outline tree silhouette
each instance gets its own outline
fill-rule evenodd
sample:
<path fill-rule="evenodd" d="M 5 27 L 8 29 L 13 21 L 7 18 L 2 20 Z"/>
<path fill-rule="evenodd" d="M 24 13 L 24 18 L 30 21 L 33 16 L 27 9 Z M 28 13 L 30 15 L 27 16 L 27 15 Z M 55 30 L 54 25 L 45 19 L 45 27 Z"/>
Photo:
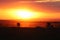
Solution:
<path fill-rule="evenodd" d="M 17 23 L 17 27 L 20 27 L 20 23 Z"/>

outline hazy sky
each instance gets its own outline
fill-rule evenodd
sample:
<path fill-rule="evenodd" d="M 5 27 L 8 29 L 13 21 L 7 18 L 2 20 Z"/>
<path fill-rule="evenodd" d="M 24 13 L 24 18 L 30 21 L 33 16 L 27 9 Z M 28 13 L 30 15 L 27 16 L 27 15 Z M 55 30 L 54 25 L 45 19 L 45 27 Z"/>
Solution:
<path fill-rule="evenodd" d="M 26 1 L 26 0 L 23 1 L 25 2 L 21 2 L 21 0 L 0 0 L 0 19 L 12 19 L 10 18 L 14 19 L 15 18 L 9 15 L 11 14 L 7 14 L 6 11 L 8 11 L 12 9 L 20 9 L 21 7 L 25 8 L 26 6 L 26 8 L 31 9 L 34 11 L 43 12 L 44 14 L 43 13 L 44 17 L 42 18 L 48 18 L 46 19 L 50 18 L 55 19 L 53 18 L 58 19 L 60 19 L 60 2 L 51 2 L 51 1 L 51 0 L 42 0 L 40 1 L 46 1 L 46 2 L 36 2 L 33 0 L 35 2 L 29 2 L 31 1 L 27 2 Z M 55 1 L 57 0 L 52 0 L 52 1 Z M 39 1 L 39 0 L 36 0 L 38 1 Z M 48 3 L 47 1 L 48 1 L 49 1 Z"/>
<path fill-rule="evenodd" d="M 21 26 L 25 27 L 24 26 L 27 26 L 28 27 L 28 26 L 37 26 L 37 25 L 43 26 L 47 24 L 44 24 L 42 23 L 41 25 L 38 23 L 39 21 L 60 21 L 60 2 L 59 2 L 60 0 L 22 0 L 22 1 L 21 0 L 0 0 L 0 20 L 10 20 L 10 19 L 14 19 L 14 20 L 20 18 L 19 16 L 18 17 L 16 16 L 17 13 L 15 14 L 16 11 L 18 10 L 19 11 L 19 10 L 24 8 L 35 12 L 39 12 L 39 13 L 37 13 L 37 16 L 34 16 L 35 18 L 32 19 L 31 20 L 27 20 L 28 22 L 25 21 L 25 22 L 23 22 L 21 23 Z M 31 22 L 31 20 L 34 21 L 33 23 L 30 23 Z M 38 21 L 37 23 L 34 23 L 35 22 Z M 41 1 L 43 1 L 41 2 Z M 16 25 L 16 24 L 15 24 Z M 43 24 L 43 25 L 42 24 Z"/>

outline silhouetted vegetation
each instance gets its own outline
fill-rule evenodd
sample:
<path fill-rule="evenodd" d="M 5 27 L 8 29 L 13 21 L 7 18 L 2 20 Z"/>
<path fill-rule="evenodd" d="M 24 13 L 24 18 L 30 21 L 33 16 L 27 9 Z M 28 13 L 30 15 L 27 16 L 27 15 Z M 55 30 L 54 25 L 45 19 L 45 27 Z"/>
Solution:
<path fill-rule="evenodd" d="M 15 24 L 18 26 L 16 27 L 7 27 L 3 26 L 5 27 L 1 26 L 1 23 L 0 26 L 0 35 L 3 35 L 8 37 L 8 36 L 13 39 L 16 39 L 17 36 L 19 40 L 20 38 L 22 39 L 26 39 L 30 40 L 28 39 L 32 40 L 30 39 L 35 40 L 47 38 L 51 39 L 55 38 L 53 39 L 57 38 L 55 37 L 60 38 L 59 35 L 60 37 L 60 29 L 58 28 L 54 28 L 54 25 L 51 25 L 51 22 L 47 22 L 47 28 L 43 28 L 39 26 L 36 26 L 36 28 L 18 28 L 20 27 L 20 23 Z"/>

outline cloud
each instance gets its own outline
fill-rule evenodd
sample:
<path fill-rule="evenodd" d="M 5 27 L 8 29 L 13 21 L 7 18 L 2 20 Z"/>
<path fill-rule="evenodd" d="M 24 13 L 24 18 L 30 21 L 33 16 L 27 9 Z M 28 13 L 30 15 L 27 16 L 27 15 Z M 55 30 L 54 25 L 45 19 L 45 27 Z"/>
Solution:
<path fill-rule="evenodd" d="M 60 0 L 0 0 L 0 2 L 7 2 L 18 1 L 60 1 Z"/>
<path fill-rule="evenodd" d="M 41 7 L 43 7 L 43 9 L 48 10 L 54 12 L 58 12 L 56 13 L 60 12 L 60 2 L 44 2 L 46 3 L 41 3 Z"/>
<path fill-rule="evenodd" d="M 41 10 L 46 12 L 48 12 L 48 11 L 51 12 L 52 11 L 52 12 L 60 13 L 60 2 L 24 2 L 21 4 L 21 0 L 5 0 L 10 2 L 6 2 L 4 1 L 4 3 L 0 3 L 0 8 L 4 8 L 5 7 L 5 8 L 8 8 L 11 7 L 11 8 L 14 8 L 14 7 L 17 8 L 17 7 L 20 7 L 21 5 L 26 5 L 25 3 L 27 3 L 27 6 L 31 7 L 31 8 L 34 8 L 38 10 L 41 11 Z M 0 0 L 1 1 L 1 0 Z M 23 4 L 24 3 L 24 4 Z"/>

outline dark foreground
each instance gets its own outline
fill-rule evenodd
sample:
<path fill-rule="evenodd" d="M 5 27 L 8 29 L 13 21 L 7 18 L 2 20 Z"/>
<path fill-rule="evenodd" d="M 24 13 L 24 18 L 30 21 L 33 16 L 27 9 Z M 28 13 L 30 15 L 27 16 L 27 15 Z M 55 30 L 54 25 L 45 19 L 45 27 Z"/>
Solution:
<path fill-rule="evenodd" d="M 49 29 L 37 28 L 16 28 L 10 27 L 12 28 L 6 27 L 8 28 L 4 27 L 0 27 L 0 39 L 9 39 L 7 40 L 11 39 L 9 40 L 13 39 L 13 40 L 17 39 L 18 40 L 18 39 L 27 40 L 38 40 L 42 39 L 40 40 L 45 39 L 43 40 L 48 39 L 49 40 L 50 38 L 50 40 L 54 39 L 52 40 L 57 39 L 59 39 L 60 37 L 60 29 L 59 28 Z"/>

